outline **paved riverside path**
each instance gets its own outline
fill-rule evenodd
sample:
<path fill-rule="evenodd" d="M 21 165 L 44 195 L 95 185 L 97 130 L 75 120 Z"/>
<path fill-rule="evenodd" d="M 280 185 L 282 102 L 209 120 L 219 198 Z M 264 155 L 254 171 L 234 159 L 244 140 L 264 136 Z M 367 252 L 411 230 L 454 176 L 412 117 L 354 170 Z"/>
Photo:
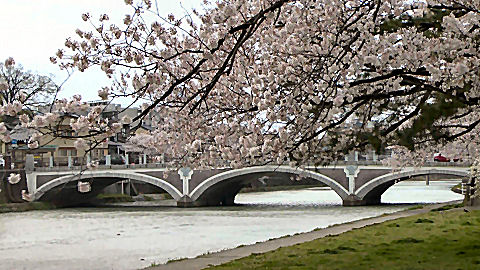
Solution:
<path fill-rule="evenodd" d="M 228 262 L 248 256 L 254 253 L 263 253 L 275 250 L 281 247 L 291 246 L 321 238 L 331 235 L 337 235 L 351 230 L 400 218 L 426 213 L 433 209 L 441 207 L 448 204 L 459 203 L 462 201 L 453 201 L 439 204 L 426 205 L 421 209 L 407 210 L 396 212 L 391 214 L 374 217 L 337 225 L 318 230 L 266 241 L 254 244 L 203 255 L 195 258 L 181 260 L 153 267 L 145 268 L 149 270 L 196 270 L 205 268 L 210 266 L 223 264 Z"/>

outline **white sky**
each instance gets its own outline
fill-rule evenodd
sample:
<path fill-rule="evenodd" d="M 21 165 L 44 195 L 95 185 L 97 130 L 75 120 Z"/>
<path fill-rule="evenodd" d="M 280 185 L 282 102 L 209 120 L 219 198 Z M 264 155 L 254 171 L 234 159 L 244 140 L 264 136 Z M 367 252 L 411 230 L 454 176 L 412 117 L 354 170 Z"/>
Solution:
<path fill-rule="evenodd" d="M 64 43 L 67 37 L 76 37 L 75 30 L 79 29 L 91 31 L 92 27 L 81 19 L 81 14 L 89 12 L 95 20 L 103 13 L 108 13 L 111 22 L 121 26 L 124 15 L 131 13 L 131 8 L 125 5 L 123 0 L 0 0 L 1 13 L 0 22 L 0 62 L 11 56 L 14 58 L 17 64 L 21 64 L 25 69 L 43 75 L 53 74 L 55 83 L 60 84 L 66 77 L 66 73 L 50 62 L 49 57 L 53 56 L 59 48 L 65 48 Z M 64 86 L 60 97 L 70 97 L 75 94 L 81 94 L 84 100 L 99 100 L 97 92 L 101 87 L 111 85 L 102 71 L 96 68 L 82 73 L 77 70 Z M 180 15 L 184 13 L 182 6 L 188 9 L 200 7 L 202 0 L 157 0 L 161 9 L 160 11 L 164 16 L 171 13 Z"/>

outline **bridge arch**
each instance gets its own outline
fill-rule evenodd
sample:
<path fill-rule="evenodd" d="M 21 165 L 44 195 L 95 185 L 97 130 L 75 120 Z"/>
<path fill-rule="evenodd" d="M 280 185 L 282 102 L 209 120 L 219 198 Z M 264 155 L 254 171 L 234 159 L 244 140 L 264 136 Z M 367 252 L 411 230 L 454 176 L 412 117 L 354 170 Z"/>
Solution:
<path fill-rule="evenodd" d="M 394 172 L 374 178 L 363 185 L 355 192 L 356 197 L 361 200 L 367 201 L 380 202 L 380 196 L 390 187 L 396 183 L 396 181 L 402 181 L 416 176 L 435 175 L 441 174 L 442 175 L 448 175 L 460 177 L 464 177 L 468 175 L 468 170 L 464 169 L 456 169 L 452 168 L 448 169 L 426 168 L 421 168 L 417 169 L 411 170 L 406 171 Z"/>
<path fill-rule="evenodd" d="M 34 194 L 34 200 L 38 200 L 46 193 L 50 190 L 61 185 L 66 183 L 90 179 L 128 179 L 135 180 L 151 184 L 160 188 L 164 190 L 172 196 L 175 200 L 179 200 L 182 195 L 173 185 L 162 179 L 147 175 L 134 173 L 114 172 L 101 172 L 90 171 L 79 174 L 77 174 L 62 176 L 48 182 L 37 188 Z"/>
<path fill-rule="evenodd" d="M 233 204 L 233 200 L 235 196 L 242 187 L 238 185 L 235 187 L 235 182 L 239 183 L 247 178 L 254 176 L 258 176 L 259 177 L 271 173 L 286 173 L 311 178 L 327 185 L 330 187 L 343 199 L 347 198 L 348 194 L 348 191 L 336 181 L 329 177 L 314 171 L 306 170 L 298 168 L 294 168 L 289 166 L 278 166 L 269 165 L 265 166 L 260 166 L 237 169 L 226 171 L 208 178 L 195 188 L 189 195 L 190 198 L 194 204 L 201 205 L 211 205 L 208 203 L 203 203 L 200 201 L 207 199 L 209 191 L 219 186 L 224 185 L 225 191 L 231 202 L 227 204 Z M 229 191 L 225 190 L 227 189 L 232 189 Z"/>

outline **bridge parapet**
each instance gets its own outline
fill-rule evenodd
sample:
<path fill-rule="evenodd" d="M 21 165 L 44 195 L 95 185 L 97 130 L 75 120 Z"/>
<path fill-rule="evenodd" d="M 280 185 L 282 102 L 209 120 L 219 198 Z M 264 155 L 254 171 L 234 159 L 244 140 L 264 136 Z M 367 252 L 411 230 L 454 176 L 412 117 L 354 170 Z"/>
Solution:
<path fill-rule="evenodd" d="M 167 164 L 161 163 L 147 163 L 145 164 L 136 164 L 114 165 L 97 165 L 93 170 L 117 170 L 149 168 L 158 168 L 169 169 L 173 171 L 179 170 L 177 168 L 173 168 Z M 340 167 L 351 165 L 354 166 L 380 166 L 392 169 L 383 162 L 379 161 L 364 161 L 338 161 L 329 165 L 317 166 L 313 164 L 305 166 L 303 167 L 310 168 L 317 168 Z M 68 171 L 78 171 L 87 170 L 87 166 L 57 166 L 55 167 L 34 167 L 30 170 L 38 172 L 45 172 Z M 472 163 L 466 162 L 424 162 L 421 167 L 470 167 Z M 283 165 L 268 165 L 271 166 L 285 166 Z"/>
<path fill-rule="evenodd" d="M 146 168 L 160 168 L 164 169 L 169 167 L 165 164 L 161 163 L 148 163 L 146 164 L 138 164 L 116 165 L 99 165 L 92 169 L 89 169 L 85 166 L 75 166 L 67 167 L 69 166 L 46 167 L 34 167 L 32 171 L 39 172 L 48 172 L 71 171 L 76 171 L 99 170 L 118 170 L 133 169 L 131 170 Z M 172 170 L 176 170 L 173 167 Z"/>

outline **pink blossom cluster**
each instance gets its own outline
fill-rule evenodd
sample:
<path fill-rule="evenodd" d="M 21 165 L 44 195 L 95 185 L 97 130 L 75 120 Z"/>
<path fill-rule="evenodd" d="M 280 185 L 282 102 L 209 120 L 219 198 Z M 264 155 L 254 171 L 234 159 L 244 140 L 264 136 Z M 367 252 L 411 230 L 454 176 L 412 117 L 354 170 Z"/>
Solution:
<path fill-rule="evenodd" d="M 12 103 L 8 103 L 3 106 L 0 106 L 0 114 L 3 115 L 15 116 L 20 112 L 21 112 L 23 105 L 20 101 L 15 101 Z"/>
<path fill-rule="evenodd" d="M 14 66 L 15 64 L 15 60 L 11 57 L 10 57 L 6 59 L 4 63 L 5 66 L 7 67 Z"/>

